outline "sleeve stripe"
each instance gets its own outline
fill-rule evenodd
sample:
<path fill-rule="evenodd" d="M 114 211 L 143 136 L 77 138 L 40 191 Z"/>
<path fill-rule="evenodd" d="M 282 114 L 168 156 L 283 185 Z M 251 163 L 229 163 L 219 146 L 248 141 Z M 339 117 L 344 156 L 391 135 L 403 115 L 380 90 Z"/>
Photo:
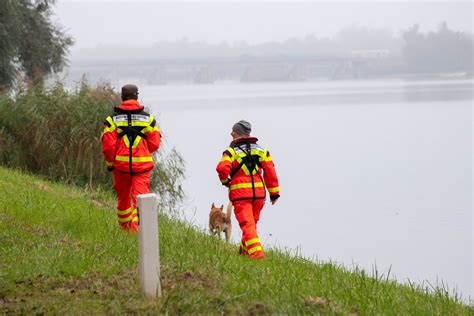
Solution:
<path fill-rule="evenodd" d="M 229 156 L 225 155 L 224 155 L 221 160 L 220 162 L 229 161 L 227 162 L 232 162 L 231 158 Z"/>
<path fill-rule="evenodd" d="M 273 188 L 268 188 L 268 190 L 270 193 L 274 193 L 279 192 L 279 187 L 275 187 Z"/>

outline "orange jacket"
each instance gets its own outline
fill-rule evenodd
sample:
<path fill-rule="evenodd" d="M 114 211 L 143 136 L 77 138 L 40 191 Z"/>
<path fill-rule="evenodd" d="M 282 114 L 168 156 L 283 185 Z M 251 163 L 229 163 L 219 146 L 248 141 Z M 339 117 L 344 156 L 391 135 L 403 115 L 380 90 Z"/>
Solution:
<path fill-rule="evenodd" d="M 265 199 L 265 188 L 266 186 L 272 200 L 276 199 L 280 196 L 278 180 L 272 158 L 267 150 L 257 144 L 258 139 L 254 137 L 245 137 L 233 141 L 223 154 L 221 159 L 217 166 L 216 170 L 218 173 L 221 183 L 229 187 L 229 199 L 232 201 L 252 199 Z"/>
<path fill-rule="evenodd" d="M 134 173 L 143 173 L 152 169 L 154 165 L 152 153 L 159 148 L 161 136 L 153 116 L 143 111 L 144 107 L 139 104 L 137 100 L 126 100 L 120 105 L 115 107 L 112 115 L 107 117 L 104 123 L 104 130 L 101 137 L 102 143 L 102 150 L 109 170 L 114 169 L 121 172 L 133 174 Z"/>

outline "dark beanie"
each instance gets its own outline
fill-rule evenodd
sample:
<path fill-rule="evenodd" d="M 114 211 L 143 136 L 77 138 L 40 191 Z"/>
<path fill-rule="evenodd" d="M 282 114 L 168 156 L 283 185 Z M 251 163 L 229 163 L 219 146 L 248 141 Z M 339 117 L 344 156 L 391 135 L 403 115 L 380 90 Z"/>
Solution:
<path fill-rule="evenodd" d="M 127 84 L 122 87 L 121 92 L 122 98 L 127 99 L 137 99 L 138 97 L 138 87 L 135 85 L 131 84 Z"/>
<path fill-rule="evenodd" d="M 240 120 L 240 121 L 234 124 L 232 128 L 233 131 L 238 134 L 244 136 L 249 136 L 251 131 L 251 125 L 248 121 L 242 120 Z"/>

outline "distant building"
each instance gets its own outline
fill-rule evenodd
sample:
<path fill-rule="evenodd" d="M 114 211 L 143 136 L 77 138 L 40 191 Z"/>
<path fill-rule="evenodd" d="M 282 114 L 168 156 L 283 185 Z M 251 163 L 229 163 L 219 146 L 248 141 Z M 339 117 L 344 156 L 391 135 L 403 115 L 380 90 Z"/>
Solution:
<path fill-rule="evenodd" d="M 351 53 L 352 58 L 375 59 L 381 59 L 388 58 L 390 54 L 390 51 L 386 49 L 372 49 L 370 50 L 352 50 Z"/>

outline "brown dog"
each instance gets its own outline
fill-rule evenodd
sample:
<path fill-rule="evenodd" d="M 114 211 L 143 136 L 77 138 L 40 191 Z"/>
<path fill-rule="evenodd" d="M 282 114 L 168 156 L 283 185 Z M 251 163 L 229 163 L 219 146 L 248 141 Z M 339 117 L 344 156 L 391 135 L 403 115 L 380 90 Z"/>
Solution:
<path fill-rule="evenodd" d="M 212 202 L 211 210 L 209 214 L 209 226 L 211 233 L 218 235 L 220 239 L 221 232 L 224 232 L 227 243 L 230 238 L 232 229 L 231 220 L 232 208 L 232 204 L 230 201 L 227 207 L 227 215 L 223 211 L 223 205 L 218 209 Z"/>

